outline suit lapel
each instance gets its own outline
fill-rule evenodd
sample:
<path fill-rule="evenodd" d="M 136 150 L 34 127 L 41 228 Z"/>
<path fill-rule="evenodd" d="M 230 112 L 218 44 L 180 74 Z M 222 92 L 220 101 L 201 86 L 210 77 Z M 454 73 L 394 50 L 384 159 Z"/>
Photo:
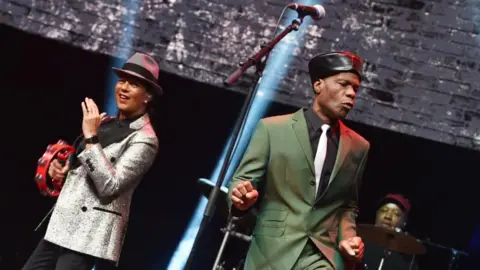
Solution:
<path fill-rule="evenodd" d="M 137 130 L 140 129 L 146 125 L 150 123 L 150 119 L 148 113 L 145 113 L 144 115 L 131 123 L 130 124 L 130 128 L 133 129 Z"/>
<path fill-rule="evenodd" d="M 348 128 L 345 127 L 342 122 L 339 121 L 340 129 L 340 134 L 339 147 L 336 158 L 336 161 L 329 180 L 329 185 L 338 173 L 344 161 L 347 154 L 349 153 L 351 144 L 351 138 L 349 133 Z"/>
<path fill-rule="evenodd" d="M 299 109 L 294 115 L 292 119 L 293 120 L 292 127 L 300 145 L 304 153 L 307 160 L 312 173 L 313 174 L 315 173 L 314 166 L 313 157 L 310 140 L 309 138 L 307 125 L 303 111 L 303 109 Z"/>

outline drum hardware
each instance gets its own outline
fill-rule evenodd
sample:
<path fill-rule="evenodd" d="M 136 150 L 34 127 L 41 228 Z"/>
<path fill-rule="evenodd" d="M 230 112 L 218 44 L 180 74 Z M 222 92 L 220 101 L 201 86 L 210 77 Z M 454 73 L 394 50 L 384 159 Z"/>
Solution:
<path fill-rule="evenodd" d="M 425 245 L 436 247 L 442 249 L 449 250 L 451 254 L 448 270 L 453 270 L 456 263 L 460 255 L 468 256 L 468 253 L 449 247 L 432 242 L 428 238 L 424 240 L 416 238 L 398 229 L 394 229 L 381 226 L 366 224 L 358 224 L 357 227 L 358 235 L 384 248 L 384 255 L 380 263 L 378 270 L 381 270 L 385 261 L 391 253 L 390 251 L 393 251 L 409 255 L 414 255 L 410 264 L 410 269 L 412 269 L 414 259 L 416 255 L 426 254 L 426 249 Z"/>
<path fill-rule="evenodd" d="M 357 224 L 357 231 L 359 236 L 384 248 L 384 253 L 380 262 L 378 270 L 382 270 L 385 261 L 391 253 L 393 251 L 410 255 L 418 255 L 426 253 L 426 249 L 424 245 L 416 238 L 407 234 L 396 228 L 389 228 L 381 226 L 376 225 L 364 224 Z M 412 267 L 413 263 L 411 263 L 410 268 Z"/>
<path fill-rule="evenodd" d="M 252 210 L 251 214 L 247 214 L 244 216 L 235 220 L 235 223 L 238 230 L 245 231 L 250 231 L 254 227 L 256 220 L 256 215 L 254 210 Z M 230 215 L 230 210 L 227 202 L 228 200 L 228 189 L 225 187 L 221 187 L 219 196 L 222 197 L 216 201 L 217 203 L 216 207 L 221 215 L 228 218 Z M 213 189 L 215 183 L 209 180 L 201 177 L 198 181 L 200 188 L 201 193 L 208 199 L 210 193 Z"/>
<path fill-rule="evenodd" d="M 234 231 L 235 226 L 234 222 L 239 219 L 236 217 L 231 216 L 228 223 L 227 224 L 226 228 L 221 229 L 224 233 L 224 237 L 223 239 L 213 266 L 212 270 L 216 270 L 223 269 L 223 266 L 222 268 L 218 268 L 220 264 L 220 261 L 226 246 L 228 240 L 230 236 L 233 236 L 246 241 L 250 241 L 251 237 L 242 234 Z"/>
<path fill-rule="evenodd" d="M 378 270 L 381 270 L 383 267 L 384 262 L 386 259 L 391 253 L 388 249 L 384 249 L 384 254 L 381 259 Z"/>
<path fill-rule="evenodd" d="M 233 230 L 232 230 L 228 232 L 231 234 L 230 235 L 234 237 L 245 241 L 249 243 L 251 241 L 252 237 L 241 233 L 239 233 Z M 226 233 L 227 232 L 227 228 L 223 228 L 220 230 L 224 233 Z"/>
<path fill-rule="evenodd" d="M 251 236 L 246 235 L 238 232 L 235 230 L 239 227 L 246 228 L 252 228 L 256 217 L 248 214 L 243 217 L 235 217 L 231 215 L 227 201 L 228 199 L 228 189 L 223 186 L 220 190 L 220 197 L 217 201 L 217 206 L 222 214 L 228 218 L 228 222 L 226 227 L 221 229 L 224 234 L 224 236 L 216 257 L 212 270 L 222 270 L 226 268 L 224 268 L 225 262 L 220 262 L 222 256 L 230 236 L 232 236 L 247 242 L 251 242 Z M 199 182 L 203 195 L 208 198 L 215 185 L 214 183 L 207 179 L 201 178 Z"/>
<path fill-rule="evenodd" d="M 427 245 L 442 249 L 449 250 L 451 253 L 448 270 L 453 270 L 456 263 L 460 255 L 466 256 L 470 255 L 467 252 L 459 250 L 449 247 L 435 243 L 431 241 L 427 238 L 428 239 L 420 240 L 419 241 Z"/>
<path fill-rule="evenodd" d="M 376 225 L 364 224 L 358 224 L 357 227 L 358 235 L 388 250 L 406 254 L 409 255 L 418 255 L 426 253 L 426 249 L 424 245 L 416 238 L 412 236 L 394 229 Z"/>

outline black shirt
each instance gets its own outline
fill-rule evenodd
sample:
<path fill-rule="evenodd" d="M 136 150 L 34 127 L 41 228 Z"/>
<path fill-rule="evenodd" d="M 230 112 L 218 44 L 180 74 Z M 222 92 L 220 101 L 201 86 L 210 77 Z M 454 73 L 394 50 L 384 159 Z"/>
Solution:
<path fill-rule="evenodd" d="M 117 142 L 122 140 L 134 131 L 134 130 L 130 128 L 130 124 L 138 119 L 144 115 L 140 115 L 132 118 L 120 120 L 119 118 L 109 117 L 103 120 L 99 128 L 98 132 L 98 136 L 100 145 L 104 148 L 112 143 Z M 75 168 L 81 164 L 76 157 L 79 154 L 85 149 L 85 143 L 84 138 L 82 133 L 75 141 L 73 145 L 76 149 L 76 154 L 69 157 L 72 168 Z"/>
<path fill-rule="evenodd" d="M 335 163 L 338 150 L 339 140 L 339 126 L 338 121 L 327 130 L 327 151 L 321 177 L 320 178 L 317 196 L 321 196 L 325 190 L 328 185 L 329 180 Z M 313 110 L 312 108 L 308 108 L 304 113 L 307 125 L 309 137 L 312 149 L 313 159 L 314 161 L 319 141 L 322 132 L 321 128 L 324 123 L 320 118 Z"/>

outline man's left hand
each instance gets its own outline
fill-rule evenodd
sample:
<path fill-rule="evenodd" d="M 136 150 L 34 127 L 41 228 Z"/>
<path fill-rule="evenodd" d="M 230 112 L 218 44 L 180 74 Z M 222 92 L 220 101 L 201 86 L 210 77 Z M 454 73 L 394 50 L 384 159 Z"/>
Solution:
<path fill-rule="evenodd" d="M 339 248 L 341 252 L 344 257 L 349 259 L 352 260 L 360 261 L 363 257 L 364 251 L 364 244 L 361 238 L 356 236 L 340 241 L 339 246 Z"/>
<path fill-rule="evenodd" d="M 83 134 L 85 138 L 89 138 L 93 136 L 97 135 L 99 127 L 101 123 L 102 118 L 107 114 L 105 113 L 100 114 L 97 106 L 93 100 L 89 98 L 85 98 L 85 100 L 82 104 L 83 117 L 82 128 Z"/>

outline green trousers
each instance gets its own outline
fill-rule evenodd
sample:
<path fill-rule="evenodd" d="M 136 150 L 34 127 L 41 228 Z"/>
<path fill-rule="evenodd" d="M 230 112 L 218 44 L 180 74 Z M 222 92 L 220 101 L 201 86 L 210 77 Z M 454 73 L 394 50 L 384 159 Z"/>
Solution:
<path fill-rule="evenodd" d="M 335 270 L 331 264 L 328 260 L 319 250 L 311 240 L 308 240 L 298 259 L 291 270 L 315 270 L 319 269 L 324 270 Z"/>

